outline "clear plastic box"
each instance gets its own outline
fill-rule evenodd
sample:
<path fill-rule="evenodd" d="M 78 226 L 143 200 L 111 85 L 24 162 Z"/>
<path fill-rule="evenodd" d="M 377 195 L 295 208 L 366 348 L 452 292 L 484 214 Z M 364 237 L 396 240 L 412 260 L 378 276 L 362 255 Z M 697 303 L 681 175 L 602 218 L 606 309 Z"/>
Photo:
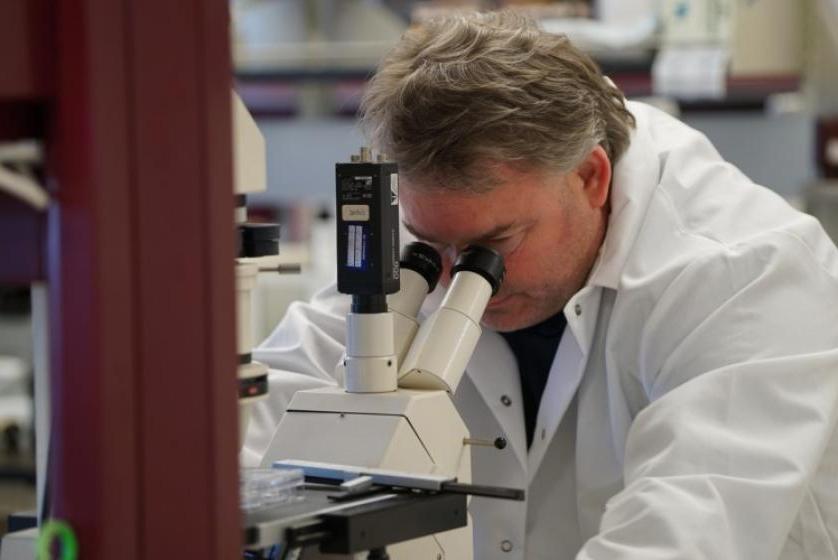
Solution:
<path fill-rule="evenodd" d="M 300 469 L 247 468 L 241 470 L 240 479 L 240 497 L 242 509 L 247 511 L 301 501 L 303 497 L 299 490 L 304 485 L 304 472 Z"/>

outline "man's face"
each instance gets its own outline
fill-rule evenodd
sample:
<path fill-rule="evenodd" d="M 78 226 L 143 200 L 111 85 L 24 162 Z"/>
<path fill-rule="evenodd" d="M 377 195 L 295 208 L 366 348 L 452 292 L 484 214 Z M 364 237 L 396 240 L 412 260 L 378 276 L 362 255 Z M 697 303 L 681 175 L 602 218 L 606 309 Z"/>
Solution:
<path fill-rule="evenodd" d="M 600 193 L 591 193 L 590 176 L 574 172 L 562 175 L 533 171 L 523 171 L 506 165 L 496 168 L 499 185 L 487 193 L 463 193 L 434 189 L 432 184 L 402 179 L 400 189 L 402 214 L 405 225 L 418 239 L 434 246 L 441 254 L 444 265 L 442 284 L 447 287 L 450 281 L 450 268 L 461 250 L 470 245 L 482 245 L 495 249 L 505 258 L 506 274 L 502 287 L 490 302 L 482 321 L 484 325 L 502 332 L 516 330 L 536 324 L 559 312 L 571 297 L 583 286 L 596 258 L 605 230 L 604 200 Z"/>

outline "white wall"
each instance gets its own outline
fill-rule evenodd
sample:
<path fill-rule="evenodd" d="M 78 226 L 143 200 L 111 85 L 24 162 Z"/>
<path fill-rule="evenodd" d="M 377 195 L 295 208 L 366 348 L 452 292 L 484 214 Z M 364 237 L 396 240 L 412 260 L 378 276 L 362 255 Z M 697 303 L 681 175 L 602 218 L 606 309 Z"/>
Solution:
<path fill-rule="evenodd" d="M 755 181 L 773 189 L 785 196 L 795 196 L 815 177 L 813 118 L 803 113 L 772 115 L 760 112 L 737 113 L 696 113 L 684 115 L 683 120 L 706 134 L 724 157 L 738 166 Z M 334 195 L 334 163 L 344 161 L 362 145 L 364 139 L 352 118 L 310 120 L 289 118 L 258 121 L 267 143 L 269 193 L 252 198 L 255 202 L 278 203 L 301 201 L 316 206 L 322 203 L 331 205 Z"/>

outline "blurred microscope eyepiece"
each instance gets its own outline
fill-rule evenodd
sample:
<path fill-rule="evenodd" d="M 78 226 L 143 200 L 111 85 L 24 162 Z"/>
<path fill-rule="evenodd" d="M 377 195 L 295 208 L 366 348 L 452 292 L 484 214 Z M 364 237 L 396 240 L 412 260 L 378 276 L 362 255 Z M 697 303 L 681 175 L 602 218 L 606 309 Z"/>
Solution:
<path fill-rule="evenodd" d="M 442 260 L 438 253 L 433 247 L 421 242 L 412 242 L 403 249 L 400 264 L 401 269 L 412 270 L 422 276 L 428 285 L 428 293 L 433 292 L 442 273 Z"/>

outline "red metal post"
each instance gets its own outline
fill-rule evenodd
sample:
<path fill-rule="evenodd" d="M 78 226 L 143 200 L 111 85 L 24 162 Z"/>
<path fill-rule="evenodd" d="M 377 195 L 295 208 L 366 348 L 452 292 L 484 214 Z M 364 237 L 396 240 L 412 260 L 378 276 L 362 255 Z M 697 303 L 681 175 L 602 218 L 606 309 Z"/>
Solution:
<path fill-rule="evenodd" d="M 53 73 L 52 60 L 55 46 L 52 30 L 48 0 L 4 0 L 0 5 L 0 22 L 4 22 L 0 36 L 0 101 L 45 99 L 51 90 Z"/>
<path fill-rule="evenodd" d="M 50 213 L 48 277 L 52 318 L 53 440 L 51 475 L 54 516 L 67 520 L 78 532 L 81 557 L 107 560 L 176 557 L 232 559 L 240 552 L 236 478 L 237 426 L 233 258 L 229 40 L 226 2 L 201 0 L 122 2 L 107 0 L 59 0 L 55 3 L 57 43 L 56 101 L 49 145 L 51 177 L 59 203 Z"/>

